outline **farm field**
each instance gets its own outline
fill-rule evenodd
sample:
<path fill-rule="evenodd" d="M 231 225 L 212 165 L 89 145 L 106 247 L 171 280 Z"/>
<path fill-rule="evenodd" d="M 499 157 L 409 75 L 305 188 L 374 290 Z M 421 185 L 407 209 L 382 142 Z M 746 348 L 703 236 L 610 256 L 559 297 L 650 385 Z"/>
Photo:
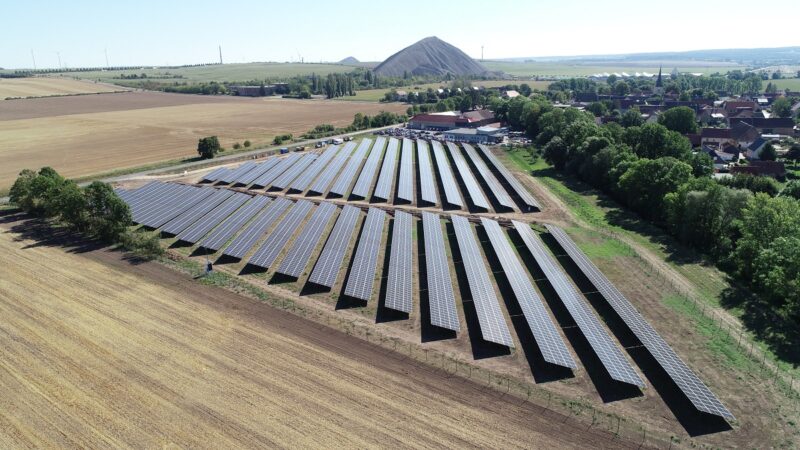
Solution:
<path fill-rule="evenodd" d="M 255 145 L 270 143 L 275 135 L 289 133 L 297 135 L 323 123 L 343 126 L 351 123 L 354 115 L 359 112 L 372 115 L 382 111 L 405 112 L 405 105 L 314 100 L 304 101 L 266 98 L 214 97 L 144 92 L 23 100 L 0 103 L 0 190 L 8 189 L 20 170 L 50 165 L 67 177 L 78 177 L 116 169 L 134 167 L 165 160 L 195 156 L 196 141 L 203 136 L 218 135 L 224 148 L 248 139 Z M 14 103 L 14 109 L 6 103 Z"/>
<path fill-rule="evenodd" d="M 70 78 L 35 77 L 33 78 L 0 78 L 0 101 L 12 97 L 40 97 L 64 95 L 86 94 L 116 92 L 125 90 L 125 88 L 99 83 L 77 80 Z"/>
<path fill-rule="evenodd" d="M 6 268 L 0 275 L 0 334 L 3 344 L 0 365 L 0 447 L 161 447 L 223 448 L 246 447 L 426 447 L 573 448 L 600 447 L 633 448 L 639 445 L 578 424 L 574 419 L 500 395 L 495 391 L 406 360 L 403 356 L 215 287 L 203 285 L 155 263 L 131 264 L 121 254 L 52 236 L 45 241 L 33 240 L 34 228 L 6 214 L 0 227 L 0 264 Z"/>
<path fill-rule="evenodd" d="M 208 82 L 212 81 L 243 82 L 251 80 L 271 80 L 275 81 L 299 75 L 309 75 L 313 73 L 324 75 L 331 73 L 350 72 L 356 67 L 330 63 L 278 63 L 258 62 L 256 63 L 232 63 L 220 65 L 216 64 L 203 66 L 172 68 L 144 67 L 140 69 L 79 72 L 64 72 L 64 76 L 109 82 L 128 81 L 119 79 L 123 75 L 129 76 L 145 74 L 158 82 Z"/>
<path fill-rule="evenodd" d="M 618 62 L 605 64 L 588 64 L 580 63 L 572 64 L 563 61 L 555 62 L 538 62 L 486 61 L 482 64 L 492 71 L 501 71 L 517 77 L 552 76 L 562 76 L 566 77 L 577 76 L 586 76 L 600 72 L 625 72 L 629 73 L 646 71 L 652 73 L 657 73 L 659 68 L 659 62 L 628 64 Z M 680 72 L 704 73 L 724 72 L 744 67 L 735 64 L 686 62 L 686 64 L 676 64 Z M 664 64 L 663 70 L 669 73 L 675 65 L 674 61 Z"/>
<path fill-rule="evenodd" d="M 774 86 L 775 84 L 779 90 L 788 89 L 795 91 L 800 90 L 800 78 L 783 78 L 785 79 L 771 80 L 762 82 L 765 89 L 766 85 L 771 82 Z"/>

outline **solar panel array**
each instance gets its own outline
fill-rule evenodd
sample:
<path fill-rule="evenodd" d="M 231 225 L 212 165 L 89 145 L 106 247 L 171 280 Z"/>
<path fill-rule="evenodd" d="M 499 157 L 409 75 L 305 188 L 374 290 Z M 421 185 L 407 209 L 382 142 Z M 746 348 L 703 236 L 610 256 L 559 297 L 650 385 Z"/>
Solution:
<path fill-rule="evenodd" d="M 481 222 L 498 257 L 503 272 L 508 279 L 515 296 L 522 310 L 527 323 L 545 360 L 549 363 L 573 369 L 578 368 L 558 330 L 548 313 L 543 301 L 535 289 L 518 257 L 509 243 L 507 236 L 496 221 L 481 217 Z"/>
<path fill-rule="evenodd" d="M 269 268 L 274 262 L 280 252 L 308 214 L 314 204 L 305 200 L 299 200 L 291 209 L 268 236 L 261 246 L 253 255 L 249 260 L 248 264 L 264 268 Z"/>
<path fill-rule="evenodd" d="M 282 159 L 270 169 L 253 181 L 252 186 L 267 187 L 277 178 L 288 170 L 302 155 L 298 153 L 293 153 Z"/>
<path fill-rule="evenodd" d="M 430 308 L 430 320 L 433 325 L 455 331 L 460 331 L 460 325 L 456 309 L 456 302 L 449 267 L 448 257 L 445 250 L 441 221 L 437 214 L 422 212 L 427 280 L 427 290 Z"/>
<path fill-rule="evenodd" d="M 339 150 L 339 146 L 337 144 L 326 149 L 314 162 L 311 166 L 296 179 L 294 181 L 290 186 L 290 190 L 300 192 L 305 191 L 311 183 L 323 169 L 327 167 L 331 160 L 335 157 Z"/>
<path fill-rule="evenodd" d="M 378 137 L 363 167 L 351 194 L 365 199 L 367 198 L 378 168 L 380 164 L 386 142 L 386 138 L 382 137 Z"/>
<path fill-rule="evenodd" d="M 224 167 L 220 167 L 208 173 L 202 177 L 202 181 L 214 182 L 218 180 L 227 173 L 229 169 Z"/>
<path fill-rule="evenodd" d="M 380 199 L 389 200 L 393 181 L 395 176 L 395 171 L 397 163 L 397 157 L 400 141 L 394 138 L 390 138 L 384 158 L 377 184 L 373 196 Z"/>
<path fill-rule="evenodd" d="M 177 235 L 178 240 L 195 244 L 219 224 L 251 198 L 251 196 L 241 193 L 234 193 L 218 206 L 193 224 Z"/>
<path fill-rule="evenodd" d="M 519 233 L 563 303 L 607 371 L 612 379 L 644 388 L 643 382 L 604 328 L 598 317 L 594 314 L 564 273 L 559 267 L 555 259 L 546 249 L 540 237 L 526 224 L 516 221 L 512 221 L 515 228 Z"/>
<path fill-rule="evenodd" d="M 284 198 L 278 198 L 260 212 L 245 230 L 239 235 L 223 250 L 223 254 L 227 256 L 240 259 L 244 257 L 249 251 L 263 235 L 266 231 L 283 213 L 288 207 L 292 205 L 292 202 Z"/>
<path fill-rule="evenodd" d="M 371 139 L 363 139 L 357 149 L 348 162 L 345 168 L 336 180 L 330 190 L 330 193 L 342 196 L 346 194 L 360 166 L 372 143 Z"/>
<path fill-rule="evenodd" d="M 376 273 L 378 255 L 382 238 L 386 215 L 383 210 L 370 207 L 351 268 L 350 275 L 345 290 L 345 295 L 367 301 L 372 295 Z"/>
<path fill-rule="evenodd" d="M 218 181 L 224 184 L 231 184 L 235 180 L 256 168 L 256 163 L 248 161 L 241 165 L 237 168 L 230 171 L 218 179 Z"/>
<path fill-rule="evenodd" d="M 412 275 L 414 271 L 412 264 L 412 231 L 413 219 L 411 214 L 396 210 L 393 221 L 392 242 L 388 274 L 385 306 L 390 309 L 407 313 L 412 313 Z"/>
<path fill-rule="evenodd" d="M 274 189 L 283 190 L 289 187 L 290 183 L 299 176 L 317 159 L 317 154 L 309 153 L 302 156 L 299 160 L 272 182 L 272 188 Z"/>
<path fill-rule="evenodd" d="M 457 145 L 451 142 L 447 142 L 448 149 L 459 173 L 462 179 L 473 204 L 478 207 L 488 210 L 490 209 L 489 203 L 477 181 L 471 171 L 468 164 L 461 153 Z"/>
<path fill-rule="evenodd" d="M 321 240 L 330 220 L 337 208 L 332 204 L 323 202 L 315 210 L 304 229 L 301 232 L 279 267 L 276 272 L 292 277 L 299 278 L 308 263 L 313 251 Z"/>
<path fill-rule="evenodd" d="M 422 200 L 432 204 L 436 204 L 438 200 L 435 177 L 433 171 L 428 142 L 419 139 L 416 141 L 417 149 L 419 172 L 420 173 L 418 182 L 420 183 L 421 195 Z"/>
<path fill-rule="evenodd" d="M 431 141 L 432 147 L 440 177 L 444 188 L 446 201 L 450 204 L 462 207 L 464 206 L 456 181 L 443 147 L 439 141 Z"/>
<path fill-rule="evenodd" d="M 506 191 L 476 151 L 471 145 L 464 143 L 463 146 L 470 159 L 500 205 L 510 209 L 514 209 L 515 205 L 513 201 Z"/>
<path fill-rule="evenodd" d="M 514 344 L 484 263 L 484 260 L 471 225 L 466 217 L 451 215 L 451 220 L 455 230 L 459 248 L 465 269 L 472 298 L 477 314 L 483 339 L 487 341 L 514 348 Z"/>
<path fill-rule="evenodd" d="M 208 197 L 218 191 L 212 188 L 196 188 L 191 186 L 179 185 L 168 183 L 169 187 L 165 190 L 159 193 L 154 202 L 142 209 L 142 217 L 139 219 L 133 219 L 138 223 L 153 228 L 158 228 L 201 203 Z"/>
<path fill-rule="evenodd" d="M 217 190 L 188 210 L 170 221 L 161 227 L 161 231 L 169 234 L 176 235 L 180 233 L 216 207 L 235 192 L 222 189 Z"/>
<path fill-rule="evenodd" d="M 204 248 L 215 251 L 219 250 L 257 214 L 265 208 L 271 201 L 270 197 L 262 196 L 257 196 L 252 198 L 243 206 L 224 221 L 221 225 L 216 228 L 204 239 L 199 244 Z"/>
<path fill-rule="evenodd" d="M 232 185 L 239 185 L 248 186 L 274 166 L 281 162 L 281 159 L 276 157 L 272 157 L 261 163 L 256 164 L 255 168 L 240 176 L 233 180 Z"/>
<path fill-rule="evenodd" d="M 548 230 L 584 274 L 600 292 L 614 310 L 652 355 L 696 408 L 701 411 L 728 419 L 735 419 L 733 415 L 685 363 L 680 358 L 659 334 L 644 318 L 630 302 L 587 257 L 575 244 L 569 236 L 560 228 L 552 225 L 546 225 Z"/>
<path fill-rule="evenodd" d="M 541 209 L 539 202 L 535 199 L 519 181 L 502 163 L 495 155 L 493 155 L 489 148 L 482 144 L 477 145 L 484 155 L 492 164 L 495 168 L 516 193 L 527 207 L 529 209 Z"/>
<path fill-rule="evenodd" d="M 413 143 L 410 139 L 404 138 L 402 142 L 402 150 L 400 162 L 400 170 L 397 185 L 397 197 L 408 202 L 413 202 L 413 148 Z"/>
<path fill-rule="evenodd" d="M 346 162 L 356 144 L 352 141 L 346 143 L 338 153 L 337 155 L 316 180 L 309 190 L 309 193 L 324 194 L 328 187 L 339 172 L 341 168 Z"/>
<path fill-rule="evenodd" d="M 309 278 L 310 282 L 330 288 L 334 285 L 339 274 L 348 245 L 352 237 L 359 215 L 360 209 L 346 204 L 342 210 L 332 231 Z"/>

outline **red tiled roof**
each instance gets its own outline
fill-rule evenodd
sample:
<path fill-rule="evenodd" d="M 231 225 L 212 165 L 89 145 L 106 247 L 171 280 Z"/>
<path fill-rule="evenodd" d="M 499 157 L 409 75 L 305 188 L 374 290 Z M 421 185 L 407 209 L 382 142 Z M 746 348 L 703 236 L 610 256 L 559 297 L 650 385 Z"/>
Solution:
<path fill-rule="evenodd" d="M 726 139 L 731 137 L 731 128 L 703 128 L 701 132 L 702 138 L 721 138 Z"/>
<path fill-rule="evenodd" d="M 458 116 L 448 115 L 420 114 L 413 116 L 410 120 L 410 122 L 421 122 L 444 123 L 450 123 L 454 124 L 458 118 Z"/>

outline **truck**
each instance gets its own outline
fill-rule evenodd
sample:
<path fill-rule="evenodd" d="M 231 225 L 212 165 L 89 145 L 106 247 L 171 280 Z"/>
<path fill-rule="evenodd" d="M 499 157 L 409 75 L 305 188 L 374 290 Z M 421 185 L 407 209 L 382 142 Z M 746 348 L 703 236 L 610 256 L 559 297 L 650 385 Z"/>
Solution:
<path fill-rule="evenodd" d="M 281 155 L 282 154 L 286 154 L 290 151 L 289 150 L 287 147 L 283 147 L 279 149 Z"/>

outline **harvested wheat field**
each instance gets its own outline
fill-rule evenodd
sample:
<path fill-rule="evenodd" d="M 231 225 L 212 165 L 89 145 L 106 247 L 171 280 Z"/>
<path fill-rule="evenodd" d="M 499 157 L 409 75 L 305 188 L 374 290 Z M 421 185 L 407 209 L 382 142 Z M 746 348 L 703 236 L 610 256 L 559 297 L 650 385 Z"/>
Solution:
<path fill-rule="evenodd" d="M 285 447 L 444 447 L 538 448 L 635 447 L 568 418 L 414 363 L 395 353 L 226 291 L 198 283 L 155 263 L 130 263 L 118 253 L 77 243 L 69 244 L 55 236 L 44 242 L 30 239 L 32 227 L 6 214 L 0 232 L 0 347 L 0 447 L 129 447 L 154 448 L 175 445 L 194 448 Z"/>
<path fill-rule="evenodd" d="M 8 188 L 20 170 L 50 165 L 67 177 L 76 177 L 143 165 L 160 161 L 195 156 L 198 138 L 217 134 L 223 147 L 230 148 L 233 143 L 249 140 L 255 145 L 269 143 L 278 134 L 291 133 L 297 136 L 322 123 L 344 126 L 351 123 L 357 112 L 373 115 L 381 111 L 405 112 L 404 105 L 318 100 L 293 100 L 274 98 L 213 97 L 190 95 L 134 92 L 130 93 L 13 101 L 23 103 L 20 113 L 23 118 L 15 119 L 14 112 L 0 106 L 0 190 Z M 42 109 L 41 117 L 31 117 L 30 108 L 24 108 L 24 102 L 37 102 Z M 74 114 L 72 111 L 90 111 Z"/>
<path fill-rule="evenodd" d="M 31 78 L 0 78 L 0 101 L 10 97 L 40 97 L 64 95 L 86 94 L 116 92 L 127 90 L 123 87 L 115 86 L 104 83 L 98 83 L 68 78 L 33 77 Z"/>

